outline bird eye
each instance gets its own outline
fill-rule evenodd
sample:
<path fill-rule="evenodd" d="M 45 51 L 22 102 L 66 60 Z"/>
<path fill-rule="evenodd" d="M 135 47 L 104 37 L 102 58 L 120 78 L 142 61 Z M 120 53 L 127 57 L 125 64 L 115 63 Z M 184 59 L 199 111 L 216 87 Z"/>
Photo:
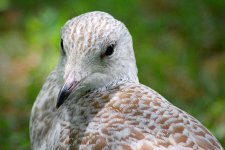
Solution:
<path fill-rule="evenodd" d="M 109 56 L 113 54 L 115 45 L 113 44 L 112 44 L 108 46 L 104 54 L 105 56 Z"/>
<path fill-rule="evenodd" d="M 64 48 L 63 39 L 61 39 L 60 46 L 61 46 L 62 54 L 65 55 L 66 54 Z"/>

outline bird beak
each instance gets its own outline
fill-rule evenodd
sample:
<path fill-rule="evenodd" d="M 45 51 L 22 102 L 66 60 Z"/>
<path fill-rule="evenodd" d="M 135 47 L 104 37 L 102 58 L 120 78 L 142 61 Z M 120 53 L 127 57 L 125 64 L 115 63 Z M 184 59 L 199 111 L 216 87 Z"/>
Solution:
<path fill-rule="evenodd" d="M 79 81 L 75 81 L 73 77 L 71 77 L 71 73 L 66 80 L 63 86 L 59 92 L 56 105 L 57 110 L 65 101 L 71 93 L 73 90 L 74 89 L 78 86 L 80 82 Z"/>

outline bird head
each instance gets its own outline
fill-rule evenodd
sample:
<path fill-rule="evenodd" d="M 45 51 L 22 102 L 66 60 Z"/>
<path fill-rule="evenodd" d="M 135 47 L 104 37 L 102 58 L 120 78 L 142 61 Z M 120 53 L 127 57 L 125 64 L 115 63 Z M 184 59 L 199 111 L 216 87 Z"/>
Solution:
<path fill-rule="evenodd" d="M 81 95 L 90 90 L 99 88 L 107 85 L 114 82 L 127 80 L 129 81 L 138 82 L 137 73 L 137 69 L 133 49 L 132 39 L 130 34 L 124 24 L 117 20 L 107 13 L 101 12 L 90 12 L 74 18 L 66 22 L 61 31 L 61 55 L 60 60 L 58 65 L 59 75 L 62 80 L 62 87 L 59 93 L 56 106 L 57 108 L 73 93 L 76 95 Z"/>

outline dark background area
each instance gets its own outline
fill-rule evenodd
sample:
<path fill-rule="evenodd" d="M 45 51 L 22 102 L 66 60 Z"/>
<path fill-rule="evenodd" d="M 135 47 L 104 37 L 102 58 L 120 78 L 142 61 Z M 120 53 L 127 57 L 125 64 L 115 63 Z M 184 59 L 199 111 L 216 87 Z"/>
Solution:
<path fill-rule="evenodd" d="M 100 0 L 96 1 L 66 0 L 61 1 L 43 0 L 0 0 L 0 7 L 0 108 L 0 149 L 15 149 L 19 150 L 30 149 L 29 136 L 29 117 L 32 105 L 38 93 L 48 74 L 54 67 L 57 63 L 59 54 L 59 36 L 60 30 L 64 23 L 70 18 L 86 12 L 96 10 L 108 12 L 118 19 L 125 23 L 132 35 L 139 73 L 140 82 L 153 88 L 165 97 L 172 103 L 191 114 L 206 126 L 217 138 L 225 148 L 225 0 L 150 0 Z"/>

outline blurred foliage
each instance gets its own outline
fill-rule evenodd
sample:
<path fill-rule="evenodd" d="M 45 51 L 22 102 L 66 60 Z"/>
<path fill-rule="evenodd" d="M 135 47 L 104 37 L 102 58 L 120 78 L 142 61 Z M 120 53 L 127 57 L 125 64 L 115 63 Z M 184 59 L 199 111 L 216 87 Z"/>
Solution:
<path fill-rule="evenodd" d="M 0 7 L 0 85 L 0 149 L 30 149 L 29 138 L 29 116 L 32 105 L 45 79 L 50 71 L 57 64 L 59 52 L 59 41 L 60 29 L 67 20 L 73 17 L 89 11 L 99 10 L 108 12 L 118 19 L 125 23 L 132 34 L 139 72 L 140 81 L 156 90 L 177 106 L 193 115 L 205 125 L 220 141 L 225 148 L 225 27 L 225 0 L 172 0 L 154 0 L 150 1 L 146 0 L 100 0 L 96 1 L 66 0 L 61 1 L 41 0 L 0 0 Z"/>

